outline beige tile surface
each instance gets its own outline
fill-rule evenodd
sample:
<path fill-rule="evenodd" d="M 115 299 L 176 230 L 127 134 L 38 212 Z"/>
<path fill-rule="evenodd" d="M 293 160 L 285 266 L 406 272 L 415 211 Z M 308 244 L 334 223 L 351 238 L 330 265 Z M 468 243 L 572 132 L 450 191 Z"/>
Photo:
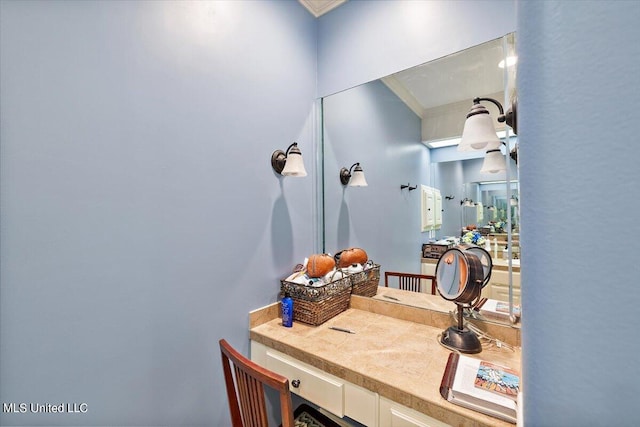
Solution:
<path fill-rule="evenodd" d="M 492 257 L 492 265 L 494 269 L 499 270 L 508 271 L 508 261 L 499 258 L 497 259 Z M 512 265 L 512 272 L 521 272 L 520 260 L 513 260 Z M 437 265 L 439 259 L 427 258 L 422 258 L 421 261 L 422 263 L 435 264 Z"/>
<path fill-rule="evenodd" d="M 457 309 L 455 303 L 445 300 L 441 296 L 400 290 L 395 288 L 379 287 L 376 297 L 370 298 L 351 296 L 351 307 L 401 319 L 433 326 L 445 329 L 456 322 L 454 315 Z M 508 344 L 521 347 L 521 330 L 519 325 L 511 325 L 497 322 L 474 320 L 473 324 L 491 336 Z M 396 298 L 396 300 L 386 298 L 388 297 Z"/>
<path fill-rule="evenodd" d="M 510 426 L 510 424 L 448 402 L 439 395 L 439 386 L 450 351 L 439 344 L 438 336 L 445 328 L 401 319 L 360 308 L 351 308 L 321 325 L 314 327 L 296 321 L 291 329 L 282 327 L 280 319 L 276 318 L 251 328 L 250 335 L 251 339 L 282 352 L 345 380 L 368 389 L 399 403 L 455 426 Z M 512 350 L 494 348 L 485 348 L 481 354 L 471 356 L 520 369 L 520 349 Z M 355 335 L 329 329 L 330 325 L 354 330 Z M 354 305 L 361 303 L 367 305 L 365 301 L 358 301 Z"/>

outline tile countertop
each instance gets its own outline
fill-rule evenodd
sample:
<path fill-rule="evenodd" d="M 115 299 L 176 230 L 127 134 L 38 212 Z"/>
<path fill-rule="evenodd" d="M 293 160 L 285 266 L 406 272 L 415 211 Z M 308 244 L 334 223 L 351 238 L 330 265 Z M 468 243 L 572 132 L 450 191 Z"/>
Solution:
<path fill-rule="evenodd" d="M 352 297 L 352 307 L 319 326 L 312 326 L 295 321 L 292 328 L 283 328 L 278 317 L 278 304 L 276 303 L 251 313 L 251 339 L 347 381 L 375 392 L 398 403 L 455 426 L 513 426 L 498 419 L 450 403 L 440 396 L 439 387 L 450 351 L 438 343 L 438 335 L 442 332 L 442 328 L 369 311 L 372 299 Z M 520 370 L 520 347 L 513 351 L 486 345 L 482 352 L 471 356 Z M 329 329 L 330 325 L 356 331 L 352 334 Z M 373 304 L 390 304 L 380 301 Z M 369 304 L 360 304 L 366 300 Z"/>

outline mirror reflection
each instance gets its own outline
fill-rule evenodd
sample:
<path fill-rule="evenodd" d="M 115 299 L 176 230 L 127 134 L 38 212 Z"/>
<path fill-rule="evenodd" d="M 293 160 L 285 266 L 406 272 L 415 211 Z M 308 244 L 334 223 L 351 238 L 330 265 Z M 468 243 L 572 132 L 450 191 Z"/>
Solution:
<path fill-rule="evenodd" d="M 507 104 L 515 94 L 515 67 L 499 65 L 514 54 L 515 34 L 510 35 L 327 97 L 322 100 L 322 136 L 321 151 L 323 182 L 320 222 L 323 233 L 323 251 L 332 254 L 349 247 L 363 247 L 374 262 L 381 265 L 381 276 L 386 270 L 434 275 L 437 259 L 423 258 L 422 245 L 449 237 L 461 238 L 468 229 L 477 230 L 492 245 L 489 252 L 496 258 L 492 282 L 483 289 L 483 296 L 519 303 L 519 267 L 519 251 L 515 250 L 518 233 L 519 216 L 516 202 L 519 198 L 516 162 L 509 157 L 507 170 L 499 173 L 481 173 L 485 152 L 457 152 L 455 145 L 461 134 L 467 112 L 477 96 L 489 96 Z M 345 186 L 340 179 L 340 168 L 357 163 L 365 170 L 368 187 Z M 516 150 L 517 141 L 505 125 L 494 120 L 496 129 L 504 144 L 502 154 Z M 434 204 L 427 208 L 424 202 L 425 191 L 433 196 Z M 502 259 L 504 249 L 512 246 L 509 260 Z M 473 201 L 471 206 L 461 203 L 465 198 Z M 497 117 L 497 110 L 489 112 Z"/>

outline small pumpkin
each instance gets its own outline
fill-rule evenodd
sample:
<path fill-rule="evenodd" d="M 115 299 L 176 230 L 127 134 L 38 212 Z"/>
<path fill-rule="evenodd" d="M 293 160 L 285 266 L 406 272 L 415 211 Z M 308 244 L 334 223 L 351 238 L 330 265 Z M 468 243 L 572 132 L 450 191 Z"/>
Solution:
<path fill-rule="evenodd" d="M 314 254 L 309 256 L 307 264 L 307 275 L 312 278 L 317 278 L 322 277 L 334 269 L 336 264 L 334 258 L 327 254 Z"/>
<path fill-rule="evenodd" d="M 360 248 L 348 248 L 336 254 L 337 264 L 339 268 L 344 268 L 354 264 L 364 264 L 368 261 L 368 257 L 367 252 Z"/>

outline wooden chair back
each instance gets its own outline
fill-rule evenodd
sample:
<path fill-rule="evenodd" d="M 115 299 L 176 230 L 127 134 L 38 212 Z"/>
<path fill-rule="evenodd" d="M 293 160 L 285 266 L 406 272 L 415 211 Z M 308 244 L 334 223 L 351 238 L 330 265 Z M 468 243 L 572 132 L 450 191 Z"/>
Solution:
<path fill-rule="evenodd" d="M 265 403 L 265 385 L 279 392 L 282 421 L 282 427 L 294 427 L 293 413 L 289 382 L 287 378 L 264 368 L 245 357 L 229 345 L 226 340 L 222 339 L 219 342 L 227 394 L 233 427 L 268 427 L 267 407 Z"/>
<path fill-rule="evenodd" d="M 385 286 L 388 287 L 390 277 L 398 277 L 398 287 L 401 289 L 416 292 L 422 292 L 421 280 L 431 280 L 431 295 L 437 295 L 436 277 L 431 275 L 415 274 L 410 273 L 394 272 L 387 271 L 385 274 Z"/>

